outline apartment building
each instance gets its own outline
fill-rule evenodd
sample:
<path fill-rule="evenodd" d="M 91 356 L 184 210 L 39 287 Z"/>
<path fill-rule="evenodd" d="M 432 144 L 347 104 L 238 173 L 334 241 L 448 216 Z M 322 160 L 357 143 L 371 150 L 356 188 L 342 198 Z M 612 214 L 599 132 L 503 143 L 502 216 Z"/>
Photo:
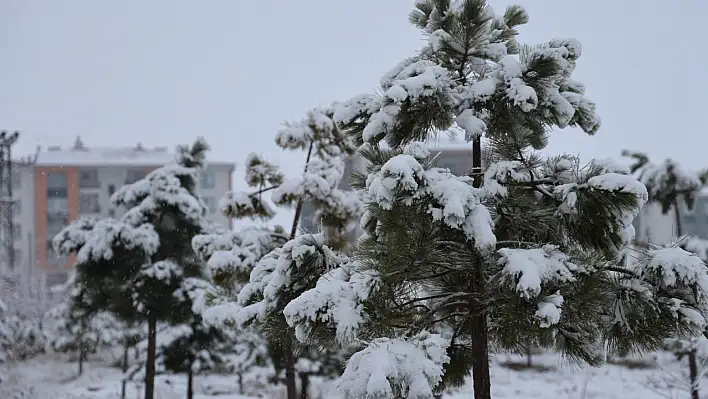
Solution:
<path fill-rule="evenodd" d="M 693 209 L 689 209 L 684 205 L 680 205 L 678 210 L 679 214 L 680 232 L 678 231 L 676 217 L 676 209 L 671 209 L 665 215 L 662 211 L 660 205 L 652 203 L 645 205 L 642 209 L 638 217 L 633 222 L 636 232 L 637 239 L 658 244 L 667 244 L 677 237 L 678 233 L 682 235 L 693 235 L 703 239 L 708 239 L 708 190 L 704 189 L 697 198 Z"/>
<path fill-rule="evenodd" d="M 35 278 L 44 279 L 44 286 L 53 286 L 65 282 L 73 261 L 55 253 L 51 243 L 54 236 L 71 222 L 83 215 L 101 217 L 119 217 L 127 210 L 114 208 L 109 199 L 120 186 L 140 180 L 150 172 L 172 161 L 175 157 L 166 147 L 146 148 L 140 145 L 128 148 L 88 148 L 78 137 L 73 147 L 66 148 L 51 147 L 39 152 L 32 162 L 16 163 L 13 179 L 13 194 L 18 200 L 14 211 L 15 269 L 26 268 Z M 235 165 L 225 162 L 209 162 L 199 181 L 200 192 L 210 210 L 209 216 L 213 221 L 230 226 L 230 221 L 218 211 L 218 201 L 231 187 L 231 176 Z"/>

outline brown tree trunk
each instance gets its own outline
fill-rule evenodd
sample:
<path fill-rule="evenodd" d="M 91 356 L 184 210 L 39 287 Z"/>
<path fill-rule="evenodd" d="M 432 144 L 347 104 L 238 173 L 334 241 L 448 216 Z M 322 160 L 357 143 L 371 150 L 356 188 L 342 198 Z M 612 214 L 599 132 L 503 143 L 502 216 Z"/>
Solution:
<path fill-rule="evenodd" d="M 121 399 L 126 399 L 126 388 L 127 384 L 126 375 L 128 369 L 129 357 L 129 351 L 128 340 L 124 344 L 124 349 L 123 353 L 122 366 L 123 375 L 121 387 Z"/>
<path fill-rule="evenodd" d="M 287 397 L 289 399 L 297 399 L 297 387 L 296 383 L 295 362 L 294 352 L 292 347 L 292 343 L 288 341 L 288 343 L 284 345 L 283 351 L 284 359 L 285 377 Z"/>
<path fill-rule="evenodd" d="M 190 370 L 187 374 L 187 399 L 193 399 L 194 392 L 193 387 L 193 372 Z"/>
<path fill-rule="evenodd" d="M 156 331 L 157 319 L 153 314 L 148 317 L 148 340 L 146 362 L 145 382 L 144 399 L 154 399 L 155 377 L 156 369 L 155 371 L 156 348 Z"/>
<path fill-rule="evenodd" d="M 301 383 L 300 390 L 300 399 L 308 399 L 309 393 L 309 374 L 307 373 L 302 373 L 300 376 Z"/>
<path fill-rule="evenodd" d="M 78 374 L 80 377 L 83 373 L 84 359 L 86 352 L 85 345 L 85 344 L 82 339 L 79 343 L 79 348 L 78 369 Z"/>
<path fill-rule="evenodd" d="M 471 342 L 472 371 L 474 395 L 474 399 L 491 399 L 491 385 L 488 340 L 488 336 L 487 313 L 483 306 L 475 302 L 470 302 L 469 309 L 472 316 L 470 321 L 472 344 Z M 473 139 L 472 160 L 473 185 L 478 188 L 482 186 L 482 162 L 481 137 Z M 473 292 L 483 299 L 485 290 L 486 278 L 482 261 L 478 260 L 476 266 L 475 275 L 473 286 Z"/>
<path fill-rule="evenodd" d="M 696 355 L 696 349 L 691 349 L 688 356 L 689 362 L 690 379 L 691 387 L 691 399 L 699 399 L 699 390 L 698 371 Z"/>
<path fill-rule="evenodd" d="M 527 368 L 531 369 L 533 365 L 532 361 L 531 344 L 529 343 L 526 348 L 526 354 Z"/>

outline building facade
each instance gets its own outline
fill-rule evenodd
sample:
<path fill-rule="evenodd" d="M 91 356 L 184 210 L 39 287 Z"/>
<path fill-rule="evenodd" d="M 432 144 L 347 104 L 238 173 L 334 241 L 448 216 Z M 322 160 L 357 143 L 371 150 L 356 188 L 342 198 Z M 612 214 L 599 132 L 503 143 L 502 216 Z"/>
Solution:
<path fill-rule="evenodd" d="M 689 209 L 684 205 L 679 205 L 679 219 L 677 224 L 676 215 L 676 209 L 670 209 L 667 213 L 663 213 L 661 208 L 658 204 L 650 203 L 644 206 L 639 215 L 634 221 L 634 225 L 636 232 L 636 238 L 639 240 L 659 244 L 667 244 L 671 242 L 680 235 L 691 235 L 708 240 L 708 193 L 705 189 L 699 195 L 693 208 Z"/>
<path fill-rule="evenodd" d="M 173 161 L 175 155 L 164 148 L 147 149 L 139 145 L 131 148 L 86 148 L 77 138 L 77 143 L 71 148 L 50 147 L 45 151 L 38 152 L 34 161 L 16 164 L 13 173 L 13 196 L 18 199 L 14 212 L 15 269 L 24 267 L 33 276 L 33 280 L 42 279 L 45 286 L 53 286 L 65 282 L 74 259 L 62 257 L 55 253 L 51 243 L 54 236 L 80 216 L 119 217 L 127 210 L 114 207 L 110 201 L 111 195 L 123 185 L 140 180 L 153 170 Z M 209 217 L 215 222 L 230 226 L 230 221 L 218 211 L 218 201 L 231 187 L 231 178 L 234 168 L 233 164 L 222 162 L 210 162 L 200 178 L 199 185 L 200 193 L 210 210 Z"/>

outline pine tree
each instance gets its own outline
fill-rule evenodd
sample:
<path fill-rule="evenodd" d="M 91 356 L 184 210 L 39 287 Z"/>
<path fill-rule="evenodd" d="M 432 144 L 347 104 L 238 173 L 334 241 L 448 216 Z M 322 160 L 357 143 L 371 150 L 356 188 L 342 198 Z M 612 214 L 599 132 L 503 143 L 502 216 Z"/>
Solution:
<path fill-rule="evenodd" d="M 157 323 L 161 321 L 169 323 L 190 322 L 192 302 L 174 294 L 195 278 L 203 278 L 203 266 L 192 250 L 191 241 L 195 235 L 208 231 L 212 227 L 205 219 L 207 208 L 197 193 L 198 174 L 205 164 L 205 155 L 209 145 L 200 137 L 192 146 L 178 146 L 175 162 L 151 172 L 144 179 L 120 188 L 111 199 L 115 205 L 128 208 L 120 220 L 106 219 L 95 221 L 80 219 L 62 231 L 54 240 L 55 249 L 62 254 L 77 253 L 76 279 L 84 286 L 92 306 L 113 312 L 125 322 L 148 322 L 148 344 L 145 381 L 145 399 L 154 399 L 154 385 Z"/>
<path fill-rule="evenodd" d="M 318 259 L 340 265 L 322 276 L 314 287 L 288 303 L 283 313 L 302 341 L 316 340 L 323 344 L 365 342 L 367 346 L 350 357 L 338 387 L 347 398 L 432 398 L 443 389 L 463 383 L 471 368 L 476 399 L 490 399 L 489 349 L 520 352 L 531 342 L 545 348 L 553 347 L 571 360 L 600 364 L 605 350 L 654 350 L 675 333 L 700 331 L 704 327 L 708 294 L 708 270 L 699 258 L 677 247 L 647 249 L 632 267 L 617 266 L 623 251 L 634 235 L 631 223 L 648 197 L 645 186 L 612 163 L 595 161 L 583 166 L 571 155 L 542 158 L 537 152 L 545 147 L 551 128 L 578 127 L 592 135 L 600 128 L 594 104 L 584 96 L 584 86 L 570 77 L 582 50 L 578 41 L 558 38 L 537 46 L 519 46 L 515 28 L 529 19 L 520 6 L 510 6 L 503 15 L 496 15 L 484 0 L 420 0 L 409 19 L 429 36 L 428 44 L 417 55 L 402 62 L 381 79 L 381 96 L 363 95 L 337 107 L 333 119 L 362 145 L 360 152 L 370 164 L 357 184 L 367 192 L 367 207 L 361 223 L 365 231 L 352 259 L 335 259 L 322 251 Z M 422 140 L 447 129 L 462 129 L 472 143 L 473 175 L 457 176 L 435 166 Z M 482 138 L 491 147 L 493 163 L 482 172 L 481 155 Z M 318 252 L 290 248 L 284 255 L 295 259 Z"/>
<path fill-rule="evenodd" d="M 697 254 L 704 262 L 708 261 L 707 245 L 704 240 L 693 237 L 685 237 L 681 221 L 681 209 L 692 210 L 701 190 L 708 181 L 708 170 L 696 173 L 685 170 L 675 161 L 668 159 L 657 165 L 650 162 L 649 158 L 646 154 L 624 150 L 621 155 L 634 159 L 634 163 L 630 167 L 632 173 L 636 174 L 638 179 L 647 187 L 650 202 L 659 204 L 663 213 L 673 212 L 675 219 L 676 230 L 674 233 L 677 238 L 676 243 L 686 250 Z M 688 358 L 689 370 L 690 388 L 692 399 L 699 399 L 699 369 L 697 359 L 700 339 L 702 334 L 696 336 L 674 337 L 667 341 L 667 348 L 679 356 Z"/>
<path fill-rule="evenodd" d="M 194 395 L 193 380 L 195 374 L 214 371 L 221 365 L 225 364 L 226 360 L 223 356 L 221 344 L 226 341 L 226 336 L 215 327 L 205 324 L 199 315 L 195 315 L 191 323 L 179 325 L 172 328 L 170 339 L 161 343 L 157 357 L 158 363 L 162 366 L 156 368 L 175 373 L 185 373 L 187 377 L 187 399 L 192 399 Z"/>
<path fill-rule="evenodd" d="M 248 280 L 251 270 L 262 257 L 286 240 L 284 230 L 278 226 L 272 229 L 252 226 L 236 231 L 227 231 L 196 236 L 193 240 L 194 249 L 201 258 L 207 260 L 207 267 L 215 284 L 214 290 L 204 297 L 201 310 L 207 323 L 221 328 L 228 337 L 231 347 L 225 351 L 227 359 L 226 369 L 238 376 L 240 394 L 249 394 L 251 388 L 268 382 L 275 377 L 273 369 L 279 359 L 274 350 L 276 345 L 269 342 L 255 326 L 238 326 L 234 318 L 238 308 L 233 299 Z M 226 215 L 232 215 L 229 209 L 224 209 L 228 204 L 222 201 L 222 212 Z"/>
<path fill-rule="evenodd" d="M 314 285 L 316 278 L 331 265 L 322 262 L 301 264 L 293 259 L 291 250 L 304 244 L 318 253 L 334 253 L 330 246 L 344 250 L 348 244 L 348 235 L 364 209 L 358 195 L 338 188 L 343 176 L 346 159 L 354 153 L 354 143 L 336 127 L 332 120 L 333 111 L 328 109 L 312 110 L 303 121 L 287 124 L 276 136 L 276 144 L 284 150 L 305 151 L 305 166 L 301 176 L 286 179 L 278 167 L 255 154 L 250 154 L 246 162 L 246 183 L 256 191 L 228 193 L 222 201 L 222 208 L 227 216 L 239 219 L 245 218 L 267 221 L 274 217 L 276 205 L 295 207 L 294 219 L 288 235 L 281 229 L 271 230 L 267 228 L 245 231 L 245 235 L 237 233 L 221 238 L 216 237 L 195 240 L 195 249 L 209 258 L 208 265 L 214 281 L 229 291 L 231 296 L 214 311 L 234 321 L 242 328 L 256 325 L 269 337 L 271 353 L 276 371 L 284 370 L 288 399 L 297 398 L 296 375 L 297 356 L 313 358 L 324 355 L 307 353 L 312 349 L 297 348 L 293 333 L 284 320 L 281 309 L 288 301 Z M 305 202 L 315 208 L 322 232 L 298 236 L 299 224 Z M 213 247 L 215 240 L 222 240 L 220 251 L 199 249 Z M 308 379 L 311 369 L 300 374 L 303 378 Z M 266 198 L 265 194 L 270 192 L 273 196 Z"/>

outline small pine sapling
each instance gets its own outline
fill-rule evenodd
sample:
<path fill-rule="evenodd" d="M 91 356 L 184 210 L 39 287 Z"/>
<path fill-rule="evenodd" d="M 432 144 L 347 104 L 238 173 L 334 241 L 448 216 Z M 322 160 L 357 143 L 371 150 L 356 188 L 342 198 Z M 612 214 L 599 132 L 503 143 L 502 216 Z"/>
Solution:
<path fill-rule="evenodd" d="M 338 189 L 342 179 L 346 160 L 354 153 L 354 145 L 350 138 L 338 129 L 332 120 L 333 110 L 312 110 L 304 121 L 289 124 L 276 135 L 276 144 L 284 150 L 305 151 L 305 166 L 301 176 L 286 179 L 278 167 L 255 154 L 250 154 L 246 162 L 246 182 L 255 192 L 229 192 L 222 200 L 222 209 L 226 215 L 237 219 L 246 218 L 268 220 L 275 216 L 275 206 L 289 206 L 295 209 L 294 219 L 288 235 L 278 231 L 269 232 L 267 238 L 255 245 L 258 256 L 251 256 L 253 248 L 238 246 L 212 254 L 209 263 L 214 281 L 227 286 L 238 282 L 238 289 L 229 288 L 238 297 L 219 305 L 219 312 L 228 313 L 230 318 L 243 327 L 257 325 L 276 346 L 271 349 L 276 370 L 284 370 L 288 399 L 297 398 L 295 340 L 282 315 L 282 306 L 301 292 L 313 286 L 318 276 L 333 265 L 322 257 L 337 257 L 335 249 L 341 249 L 348 245 L 347 238 L 364 209 L 358 193 Z M 305 203 L 315 209 L 323 232 L 298 236 L 299 224 Z M 273 192 L 270 198 L 264 197 L 267 192 Z"/>
<path fill-rule="evenodd" d="M 154 399 L 154 387 L 157 325 L 159 321 L 178 324 L 190 321 L 192 302 L 173 294 L 183 289 L 189 279 L 203 277 L 203 266 L 192 250 L 191 241 L 194 236 L 208 231 L 213 227 L 206 220 L 207 207 L 197 193 L 198 174 L 205 166 L 208 144 L 201 137 L 191 146 L 178 146 L 175 161 L 151 172 L 143 179 L 120 188 L 111 198 L 114 205 L 124 207 L 128 210 L 119 220 L 107 219 L 98 220 L 78 219 L 54 238 L 54 246 L 58 253 L 67 254 L 76 253 L 76 280 L 85 286 L 94 306 L 114 313 L 125 322 L 148 322 L 148 346 L 145 372 L 145 399 Z"/>

